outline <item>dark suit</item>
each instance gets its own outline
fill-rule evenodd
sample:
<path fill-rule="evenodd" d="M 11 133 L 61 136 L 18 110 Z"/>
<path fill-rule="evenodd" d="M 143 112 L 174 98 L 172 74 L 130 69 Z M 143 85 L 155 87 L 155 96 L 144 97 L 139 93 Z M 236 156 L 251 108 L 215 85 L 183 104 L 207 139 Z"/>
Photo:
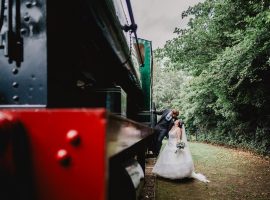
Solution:
<path fill-rule="evenodd" d="M 155 125 L 156 136 L 157 134 L 156 141 L 156 154 L 159 154 L 160 149 L 162 145 L 162 141 L 166 135 L 168 138 L 168 133 L 171 128 L 172 127 L 174 123 L 174 120 L 171 116 L 171 119 L 166 118 L 166 116 L 172 111 L 169 109 L 165 109 L 165 110 L 158 112 L 159 111 L 154 111 L 154 114 L 161 115 L 161 117 L 157 123 L 156 127 Z"/>

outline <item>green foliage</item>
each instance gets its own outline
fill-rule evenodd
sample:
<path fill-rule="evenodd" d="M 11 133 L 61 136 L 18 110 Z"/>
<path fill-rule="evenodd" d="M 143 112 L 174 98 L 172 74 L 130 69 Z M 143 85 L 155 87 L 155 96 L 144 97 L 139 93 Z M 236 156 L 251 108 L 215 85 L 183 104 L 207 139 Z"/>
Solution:
<path fill-rule="evenodd" d="M 186 76 L 183 71 L 175 71 L 173 66 L 172 65 L 172 64 L 168 59 L 164 58 L 160 60 L 158 58 L 160 57 L 155 53 L 155 58 L 154 81 L 153 89 L 154 91 L 153 95 L 154 101 L 156 104 L 157 109 L 160 110 L 167 108 L 178 108 L 179 110 L 180 96 L 180 92 L 178 91 L 181 91 L 183 87 L 183 82 L 185 82 Z"/>
<path fill-rule="evenodd" d="M 191 133 L 204 134 L 199 139 L 254 149 L 261 153 L 270 154 L 270 33 L 270 1 L 258 0 L 207 0 L 203 3 L 200 3 L 184 12 L 181 17 L 192 16 L 188 28 L 184 30 L 176 28 L 177 37 L 167 42 L 163 49 L 158 49 L 155 53 L 158 63 L 166 58 L 166 65 L 159 68 L 163 72 L 158 74 L 155 97 L 159 107 L 180 107 Z M 177 88 L 172 85 L 175 80 L 182 87 Z M 189 75 L 187 78 L 180 77 Z"/>

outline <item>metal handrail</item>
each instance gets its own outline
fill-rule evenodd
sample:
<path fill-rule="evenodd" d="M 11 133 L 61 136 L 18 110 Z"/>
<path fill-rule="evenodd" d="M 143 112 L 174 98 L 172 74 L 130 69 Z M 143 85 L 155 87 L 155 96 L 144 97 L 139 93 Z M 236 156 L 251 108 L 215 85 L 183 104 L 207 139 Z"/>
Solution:
<path fill-rule="evenodd" d="M 145 66 L 144 65 L 144 62 L 139 48 L 139 44 L 137 34 L 136 32 L 137 28 L 137 24 L 135 22 L 133 13 L 130 0 L 126 0 L 128 10 L 131 22 L 131 25 L 124 27 L 128 29 L 124 29 L 126 30 L 131 30 L 134 34 L 137 46 L 137 48 L 141 62 L 142 63 L 141 67 Z"/>

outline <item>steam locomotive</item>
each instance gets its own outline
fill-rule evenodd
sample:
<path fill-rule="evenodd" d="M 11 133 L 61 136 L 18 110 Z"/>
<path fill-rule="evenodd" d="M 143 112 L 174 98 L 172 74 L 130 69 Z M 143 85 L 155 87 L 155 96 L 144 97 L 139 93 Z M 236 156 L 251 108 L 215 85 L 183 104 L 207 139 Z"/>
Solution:
<path fill-rule="evenodd" d="M 135 22 L 129 0 L 89 0 L 67 1 L 33 0 L 0 0 L 0 142 L 0 199 L 34 199 L 43 200 L 63 199 L 67 200 L 76 199 L 138 199 L 138 189 L 143 177 L 146 150 L 154 135 L 152 127 L 155 118 L 150 111 L 153 107 L 152 98 L 152 73 L 153 67 L 151 41 L 137 38 Z"/>

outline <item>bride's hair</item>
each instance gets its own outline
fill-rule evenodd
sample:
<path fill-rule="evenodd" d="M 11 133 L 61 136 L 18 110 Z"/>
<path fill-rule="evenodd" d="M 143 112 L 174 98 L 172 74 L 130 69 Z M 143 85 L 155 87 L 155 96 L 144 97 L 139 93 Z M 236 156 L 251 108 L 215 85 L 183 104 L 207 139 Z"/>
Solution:
<path fill-rule="evenodd" d="M 183 123 L 184 122 L 180 119 L 175 120 L 178 121 L 178 127 L 182 128 Z"/>

